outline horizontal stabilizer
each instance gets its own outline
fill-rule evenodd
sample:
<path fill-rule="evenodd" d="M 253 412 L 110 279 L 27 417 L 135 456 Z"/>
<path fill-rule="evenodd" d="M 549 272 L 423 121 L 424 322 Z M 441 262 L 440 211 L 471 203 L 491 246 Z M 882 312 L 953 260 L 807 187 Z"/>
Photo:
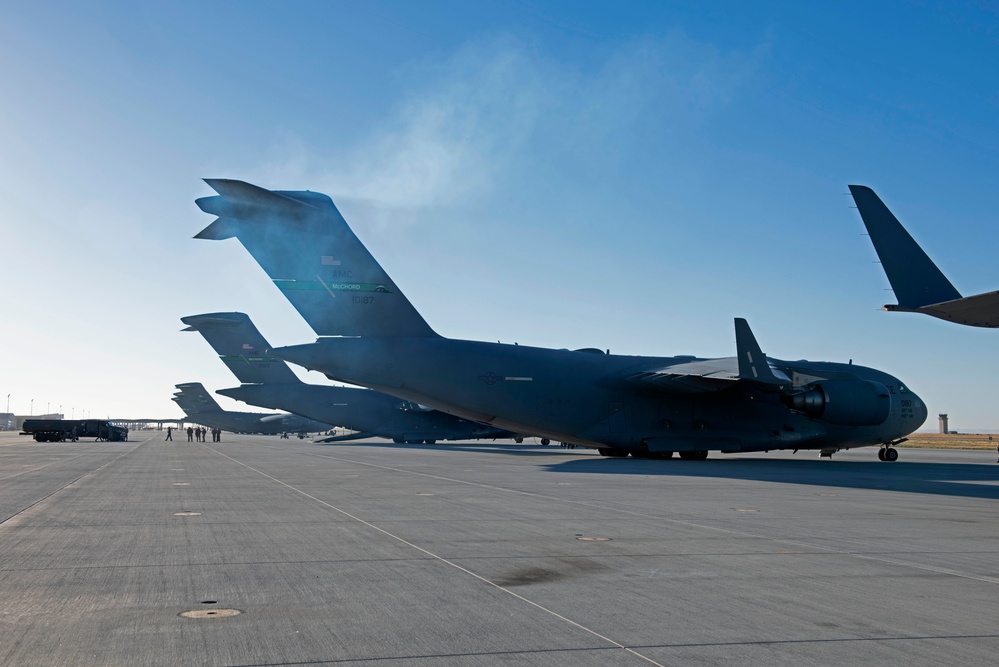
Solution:
<path fill-rule="evenodd" d="M 194 238 L 205 240 L 222 240 L 235 237 L 236 233 L 226 221 L 218 217 L 214 222 L 197 234 Z"/>
<path fill-rule="evenodd" d="M 231 179 L 205 179 L 205 182 L 225 200 L 229 202 L 243 205 L 270 208 L 275 208 L 302 213 L 307 213 L 310 208 L 314 212 L 317 208 L 300 200 L 242 181 Z M 203 198 L 197 200 L 199 207 L 208 212 L 200 202 L 205 201 L 207 205 L 211 206 L 211 201 L 215 198 Z"/>

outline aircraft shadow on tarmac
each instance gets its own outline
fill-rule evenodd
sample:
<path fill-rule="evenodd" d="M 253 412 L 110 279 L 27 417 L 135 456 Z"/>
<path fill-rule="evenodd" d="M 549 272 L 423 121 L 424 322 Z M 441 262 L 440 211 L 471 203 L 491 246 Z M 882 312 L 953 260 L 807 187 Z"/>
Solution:
<path fill-rule="evenodd" d="M 540 457 L 565 454 L 566 450 L 556 445 L 545 447 L 533 444 L 498 444 L 479 442 L 475 443 L 449 442 L 433 444 L 404 444 L 388 442 L 358 442 L 345 441 L 341 442 L 325 443 L 318 442 L 312 443 L 318 446 L 347 446 L 395 449 L 418 449 L 440 451 L 456 451 L 501 454 L 513 456 Z"/>
<path fill-rule="evenodd" d="M 999 465 L 904 462 L 895 463 L 772 459 L 710 459 L 706 461 L 609 459 L 587 457 L 548 465 L 547 469 L 554 472 L 627 475 L 631 474 L 742 480 L 928 494 L 989 499 L 999 499 Z"/>

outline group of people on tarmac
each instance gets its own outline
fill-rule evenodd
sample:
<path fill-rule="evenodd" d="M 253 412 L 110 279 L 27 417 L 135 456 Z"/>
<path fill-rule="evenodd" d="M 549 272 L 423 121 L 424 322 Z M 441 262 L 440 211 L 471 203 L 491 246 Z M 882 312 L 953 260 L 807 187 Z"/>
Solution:
<path fill-rule="evenodd" d="M 210 430 L 204 427 L 193 427 L 189 426 L 186 430 L 188 442 L 206 442 L 205 438 Z M 218 428 L 211 428 L 212 442 L 221 442 L 221 437 L 222 429 Z M 173 441 L 172 435 L 173 427 L 168 426 L 165 441 Z"/>

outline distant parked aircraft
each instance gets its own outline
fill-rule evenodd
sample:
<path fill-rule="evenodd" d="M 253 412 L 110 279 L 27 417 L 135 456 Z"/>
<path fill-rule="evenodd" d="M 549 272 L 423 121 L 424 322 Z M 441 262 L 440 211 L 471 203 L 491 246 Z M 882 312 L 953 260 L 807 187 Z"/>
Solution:
<path fill-rule="evenodd" d="M 242 383 L 240 387 L 218 390 L 217 393 L 257 406 L 285 410 L 305 417 L 351 429 L 358 433 L 327 438 L 324 442 L 351 440 L 375 436 L 408 443 L 424 442 L 432 444 L 439 440 L 457 440 L 513 438 L 514 433 L 469 421 L 372 390 L 349 387 L 313 385 L 301 381 L 283 360 L 272 357 L 267 352 L 270 346 L 246 314 L 237 312 L 195 315 L 182 318 L 189 331 L 198 331 Z"/>
<path fill-rule="evenodd" d="M 263 434 L 300 433 L 298 434 L 325 432 L 333 428 L 330 424 L 283 413 L 265 414 L 248 412 L 226 411 L 214 400 L 201 383 L 183 383 L 175 386 L 179 391 L 175 393 L 173 399 L 188 417 L 188 421 L 210 427 L 238 433 Z"/>

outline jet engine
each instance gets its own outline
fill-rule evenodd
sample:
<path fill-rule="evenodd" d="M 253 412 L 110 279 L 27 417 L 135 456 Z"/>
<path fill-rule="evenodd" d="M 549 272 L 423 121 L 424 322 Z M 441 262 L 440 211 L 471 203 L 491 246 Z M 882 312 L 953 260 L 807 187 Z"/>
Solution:
<path fill-rule="evenodd" d="M 792 409 L 829 423 L 848 426 L 870 426 L 882 424 L 888 417 L 891 405 L 890 392 L 886 386 L 877 382 L 865 380 L 831 380 L 820 383 L 805 391 L 783 397 L 785 404 Z"/>

